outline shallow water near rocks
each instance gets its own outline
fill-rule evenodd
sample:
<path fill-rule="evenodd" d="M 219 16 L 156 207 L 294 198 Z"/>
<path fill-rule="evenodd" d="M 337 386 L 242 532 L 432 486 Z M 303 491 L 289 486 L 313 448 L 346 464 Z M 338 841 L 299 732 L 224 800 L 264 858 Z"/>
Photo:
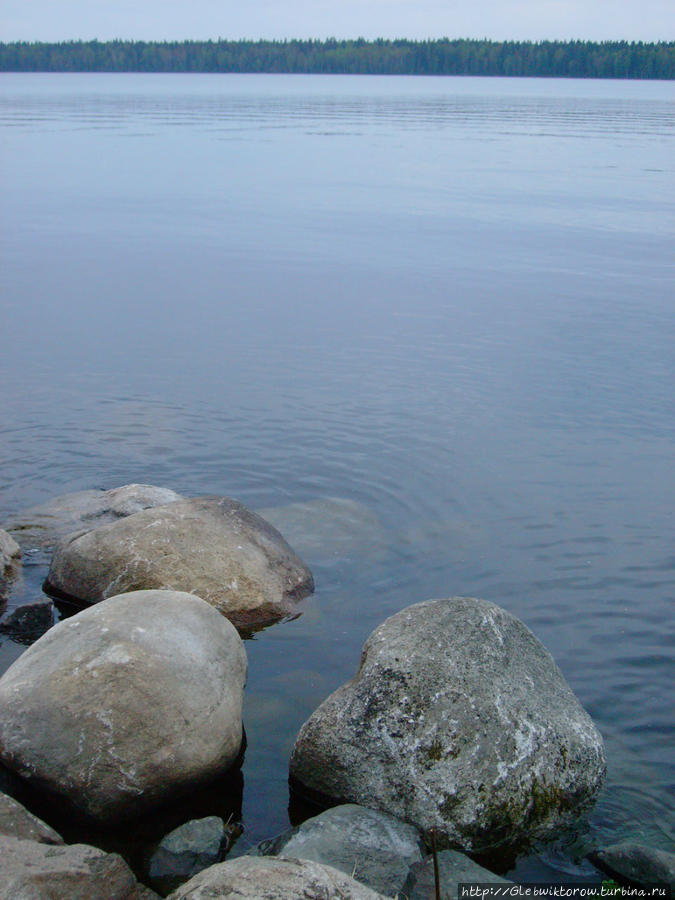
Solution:
<path fill-rule="evenodd" d="M 580 856 L 593 846 L 627 837 L 672 850 L 675 831 L 672 692 L 675 507 L 673 468 L 675 339 L 672 280 L 675 88 L 669 83 L 497 79 L 274 76 L 1 75 L 0 80 L 2 270 L 0 274 L 0 522 L 63 493 L 144 481 L 188 495 L 227 494 L 255 509 L 276 509 L 318 585 L 299 618 L 267 629 L 248 642 L 249 670 L 239 852 L 289 825 L 288 756 L 299 727 L 325 696 L 355 673 L 364 639 L 383 619 L 412 602 L 457 594 L 481 596 L 519 616 L 545 644 L 605 737 L 609 768 L 605 789 L 585 824 L 561 843 L 504 863 L 514 878 L 575 881 L 594 874 Z M 25 546 L 24 568 L 8 607 L 37 598 L 46 572 L 44 552 Z M 0 636 L 0 671 L 18 657 L 24 646 Z M 163 831 L 178 824 L 174 808 Z"/>

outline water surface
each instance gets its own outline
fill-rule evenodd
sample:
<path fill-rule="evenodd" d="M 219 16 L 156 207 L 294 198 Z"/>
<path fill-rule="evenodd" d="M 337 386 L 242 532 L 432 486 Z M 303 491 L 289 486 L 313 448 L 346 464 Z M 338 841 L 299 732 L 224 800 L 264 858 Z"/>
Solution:
<path fill-rule="evenodd" d="M 520 617 L 547 646 L 605 737 L 610 768 L 604 793 L 574 845 L 520 860 L 514 875 L 575 879 L 589 872 L 575 857 L 595 843 L 629 836 L 673 851 L 673 602 L 675 591 L 673 238 L 675 88 L 670 83 L 461 78 L 52 74 L 0 76 L 1 172 L 0 519 L 66 491 L 143 481 L 190 495 L 226 493 L 257 509 L 336 497 L 362 504 L 364 521 L 352 542 L 314 523 L 302 550 L 318 584 L 300 619 L 271 628 L 247 643 L 251 673 L 246 697 L 242 848 L 286 826 L 288 755 L 298 728 L 321 700 L 355 672 L 363 640 L 386 616 L 415 601 L 456 594 L 486 597 Z M 38 595 L 44 568 L 29 554 L 11 605 Z M 23 648 L 4 639 L 0 659 L 5 667 Z"/>

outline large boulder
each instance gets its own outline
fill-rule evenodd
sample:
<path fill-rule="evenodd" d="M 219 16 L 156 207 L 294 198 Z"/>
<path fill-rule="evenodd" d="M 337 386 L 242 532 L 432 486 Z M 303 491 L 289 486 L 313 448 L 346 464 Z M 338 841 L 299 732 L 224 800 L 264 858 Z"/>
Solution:
<path fill-rule="evenodd" d="M 410 866 L 422 862 L 426 851 L 417 829 L 386 814 L 353 804 L 346 804 L 328 810 L 283 833 L 274 839 L 262 842 L 253 850 L 255 854 L 307 859 L 331 866 L 347 874 L 376 891 L 389 896 L 400 891 L 407 877 Z"/>
<path fill-rule="evenodd" d="M 159 900 L 156 894 L 137 882 L 132 872 L 120 856 L 84 844 L 53 846 L 38 842 L 0 836 L 0 897 L 10 900 L 90 900 L 104 897 L 108 900 Z"/>
<path fill-rule="evenodd" d="M 322 900 L 384 900 L 383 896 L 333 868 L 306 859 L 283 859 L 272 857 L 251 857 L 247 856 L 212 866 L 200 873 L 169 895 L 169 900 L 216 900 L 222 898 L 241 900 Z"/>
<path fill-rule="evenodd" d="M 303 726 L 293 749 L 290 767 L 293 788 L 315 799 L 349 801 L 378 807 L 428 833 L 435 830 L 439 846 L 459 845 L 465 849 L 486 849 L 544 835 L 568 820 L 597 793 L 606 769 L 602 739 L 547 651 L 522 622 L 492 603 L 467 597 L 424 602 L 400 611 L 375 630 L 366 642 L 357 675 L 327 698 Z"/>
<path fill-rule="evenodd" d="M 242 741 L 242 697 L 247 668 L 244 646 L 233 626 L 202 599 L 186 593 L 151 591 L 119 595 L 57 624 L 22 655 L 0 679 L 0 759 L 12 771 L 58 795 L 84 813 L 106 823 L 136 814 L 166 797 L 223 772 L 237 760 Z"/>
<path fill-rule="evenodd" d="M 140 512 L 82 535 L 73 535 L 56 547 L 45 588 L 56 595 L 86 603 L 94 603 L 121 592 L 156 588 L 191 592 L 201 597 L 242 629 L 260 627 L 297 612 L 296 602 L 313 591 L 312 574 L 282 537 L 272 526 L 238 502 L 227 498 L 195 498 Z"/>
<path fill-rule="evenodd" d="M 51 550 L 57 541 L 72 533 L 88 531 L 145 509 L 181 500 L 182 496 L 169 489 L 145 484 L 130 484 L 109 490 L 86 490 L 59 496 L 45 503 L 22 512 L 12 517 L 4 526 L 18 536 L 25 550 Z"/>
<path fill-rule="evenodd" d="M 31 813 L 16 800 L 3 792 L 0 792 L 0 835 L 24 840 L 50 844 L 62 844 L 63 840 L 59 834 L 43 821 Z"/>

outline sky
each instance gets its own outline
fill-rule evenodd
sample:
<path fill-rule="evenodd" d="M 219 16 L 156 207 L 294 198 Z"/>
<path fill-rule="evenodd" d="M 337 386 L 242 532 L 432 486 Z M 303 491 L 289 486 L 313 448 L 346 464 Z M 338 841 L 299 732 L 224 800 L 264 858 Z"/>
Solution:
<path fill-rule="evenodd" d="M 2 0 L 0 7 L 0 40 L 54 41 L 76 39 L 125 39 L 150 40 L 270 38 L 384 38 L 406 37 L 414 39 L 448 37 L 487 38 L 501 40 L 585 39 L 590 40 L 675 40 L 675 0 Z"/>

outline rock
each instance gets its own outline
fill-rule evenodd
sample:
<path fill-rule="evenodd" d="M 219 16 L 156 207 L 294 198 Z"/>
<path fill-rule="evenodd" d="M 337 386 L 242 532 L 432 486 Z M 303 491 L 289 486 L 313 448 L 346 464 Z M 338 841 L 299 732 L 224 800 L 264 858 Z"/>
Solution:
<path fill-rule="evenodd" d="M 153 885 L 164 895 L 204 869 L 222 860 L 229 847 L 232 830 L 228 828 L 220 817 L 210 816 L 205 818 L 190 821 L 172 831 L 163 838 L 151 856 L 149 867 L 149 877 Z"/>
<path fill-rule="evenodd" d="M 0 528 L 0 604 L 2 604 L 6 596 L 9 584 L 16 575 L 20 565 L 21 553 L 21 549 L 14 539 L 5 531 Z"/>
<path fill-rule="evenodd" d="M 54 622 L 54 604 L 49 600 L 42 600 L 19 607 L 7 616 L 0 625 L 0 632 L 8 634 L 22 642 L 32 643 L 53 626 Z"/>
<path fill-rule="evenodd" d="M 132 872 L 120 856 L 84 844 L 53 846 L 39 842 L 0 836 L 0 897 L 16 900 L 89 900 L 99 897 L 109 900 L 152 900 L 158 896 L 137 882 Z"/>
<path fill-rule="evenodd" d="M 444 850 L 437 853 L 441 900 L 458 900 L 458 884 L 470 882 L 509 885 L 514 883 L 496 875 L 473 861 L 462 853 L 454 850 Z M 410 900 L 436 900 L 433 857 L 427 859 L 412 866 L 401 893 Z"/>
<path fill-rule="evenodd" d="M 60 835 L 44 822 L 30 812 L 13 798 L 0 791 L 0 836 L 6 836 L 18 839 L 49 844 L 63 844 L 63 840 Z"/>
<path fill-rule="evenodd" d="M 5 531 L 0 528 L 0 573 L 5 571 L 17 563 L 21 556 L 21 549 L 14 539 Z"/>
<path fill-rule="evenodd" d="M 597 868 L 621 882 L 627 882 L 631 885 L 641 887 L 659 882 L 668 884 L 671 889 L 675 889 L 675 854 L 629 841 L 624 841 L 589 854 L 588 858 Z"/>
<path fill-rule="evenodd" d="M 376 891 L 389 896 L 402 888 L 411 865 L 423 861 L 424 846 L 420 835 L 416 829 L 386 814 L 352 804 L 347 804 L 330 809 L 271 840 L 259 844 L 255 850 L 256 854 L 306 859 L 328 865 L 345 873 Z"/>
<path fill-rule="evenodd" d="M 207 604 L 194 595 L 165 591 L 149 591 L 119 595 L 57 624 L 19 657 L 0 679 L 0 759 L 14 772 L 63 798 L 79 810 L 105 824 L 134 815 L 170 796 L 223 772 L 237 760 L 242 740 L 242 698 L 247 666 L 245 650 L 235 628 Z"/>
<path fill-rule="evenodd" d="M 379 626 L 366 641 L 357 675 L 326 699 L 301 729 L 292 752 L 290 771 L 293 788 L 315 799 L 371 804 L 421 829 L 426 834 L 435 829 L 439 847 L 454 845 L 470 850 L 482 850 L 543 836 L 567 821 L 596 795 L 606 769 L 602 739 L 547 651 L 521 621 L 489 602 L 468 598 L 426 601 L 403 610 Z"/>
<path fill-rule="evenodd" d="M 169 489 L 141 484 L 129 484 L 110 490 L 87 490 L 59 496 L 44 504 L 26 510 L 5 523 L 5 527 L 19 536 L 25 550 L 51 550 L 57 541 L 74 532 L 88 531 L 145 509 L 181 500 L 182 496 Z"/>
<path fill-rule="evenodd" d="M 56 547 L 45 590 L 84 603 L 94 603 L 123 591 L 161 588 L 195 593 L 228 617 L 238 627 L 244 629 L 260 627 L 297 612 L 295 603 L 312 591 L 314 586 L 311 573 L 274 528 L 236 501 L 226 498 L 197 498 L 143 511 L 80 536 L 71 536 Z"/>
<path fill-rule="evenodd" d="M 383 896 L 333 868 L 312 861 L 301 859 L 282 859 L 274 857 L 252 857 L 246 856 L 209 867 L 169 895 L 169 900 L 213 900 L 226 897 L 230 900 L 311 900 L 383 900 Z"/>
<path fill-rule="evenodd" d="M 309 501 L 262 509 L 257 512 L 280 531 L 297 552 L 315 564 L 328 565 L 338 560 L 351 559 L 376 559 L 384 556 L 391 545 L 376 515 L 364 505 L 346 498 L 327 497 Z"/>

